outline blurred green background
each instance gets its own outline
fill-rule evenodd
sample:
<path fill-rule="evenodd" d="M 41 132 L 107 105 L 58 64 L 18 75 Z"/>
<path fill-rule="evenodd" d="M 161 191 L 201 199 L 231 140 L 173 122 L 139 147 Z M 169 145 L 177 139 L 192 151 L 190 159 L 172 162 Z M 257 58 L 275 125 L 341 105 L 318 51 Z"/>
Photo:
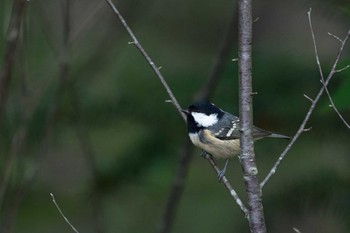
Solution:
<path fill-rule="evenodd" d="M 0 222 L 3 232 L 71 232 L 52 202 L 50 193 L 54 194 L 58 203 L 67 217 L 80 232 L 157 232 L 175 176 L 184 142 L 187 136 L 185 124 L 172 105 L 165 102 L 169 98 L 147 63 L 134 46 L 127 43 L 131 40 L 104 0 L 32 0 L 27 3 L 5 110 L 0 119 L 0 149 L 1 187 L 7 187 L 1 202 Z M 348 1 L 314 0 L 279 1 L 268 0 L 254 2 L 254 16 L 260 19 L 254 24 L 253 63 L 254 90 L 258 92 L 254 97 L 254 123 L 260 127 L 292 136 L 301 123 L 310 105 L 304 94 L 313 98 L 321 87 L 306 13 L 312 7 L 312 18 L 321 61 L 326 75 L 333 63 L 340 45 L 328 32 L 344 38 L 350 24 L 350 6 Z M 350 156 L 349 131 L 330 107 L 327 97 L 323 97 L 307 125 L 313 130 L 303 133 L 263 191 L 263 200 L 268 232 L 293 232 L 293 226 L 303 232 L 350 232 Z M 157 64 L 181 105 L 187 107 L 208 76 L 217 56 L 219 47 L 236 12 L 236 1 L 210 1 L 131 0 L 115 2 L 144 47 Z M 173 226 L 173 232 L 248 232 L 247 222 L 225 188 L 220 184 L 208 162 L 199 156 L 200 151 L 196 149 L 186 179 L 185 188 Z M 212 101 L 227 111 L 238 114 L 237 63 L 231 60 L 237 57 L 237 42 L 235 29 L 230 55 L 225 58 L 224 68 Z M 255 144 L 259 173 L 262 180 L 287 144 L 284 140 L 265 139 Z M 350 121 L 350 70 L 335 75 L 328 88 L 344 118 Z M 0 61 L 3 68 L 8 24 L 11 16 L 12 1 L 2 0 L 0 4 Z M 239 161 L 235 158 L 229 165 L 228 177 L 241 198 L 246 199 Z M 350 63 L 349 44 L 345 49 L 339 68 Z M 10 170 L 8 179 L 3 178 L 7 168 Z"/>

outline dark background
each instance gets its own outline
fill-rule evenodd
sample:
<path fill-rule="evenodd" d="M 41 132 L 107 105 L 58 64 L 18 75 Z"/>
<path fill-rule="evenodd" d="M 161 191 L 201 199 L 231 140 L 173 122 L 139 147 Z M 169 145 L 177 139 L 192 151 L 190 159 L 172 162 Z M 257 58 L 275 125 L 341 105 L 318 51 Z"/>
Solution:
<path fill-rule="evenodd" d="M 32 0 L 28 2 L 5 109 L 1 117 L 0 160 L 2 188 L 4 184 L 3 174 L 8 167 L 11 171 L 1 208 L 0 223 L 16 232 L 71 232 L 52 202 L 50 193 L 54 193 L 60 206 L 67 217 L 80 232 L 95 232 L 98 227 L 104 232 L 155 232 L 161 219 L 179 161 L 182 146 L 187 136 L 185 124 L 171 104 L 164 102 L 169 98 L 149 66 L 133 45 L 127 44 L 131 40 L 105 1 L 99 0 L 59 0 Z M 321 86 L 307 16 L 308 11 L 312 6 L 312 18 L 322 66 L 327 75 L 341 44 L 326 33 L 330 32 L 343 39 L 350 25 L 350 4 L 346 1 L 317 0 L 275 1 L 254 1 L 254 16 L 260 19 L 254 24 L 253 59 L 253 86 L 258 95 L 254 95 L 254 123 L 260 127 L 292 136 L 301 123 L 310 105 L 304 94 L 314 98 Z M 350 158 L 349 131 L 330 107 L 328 99 L 324 95 L 306 127 L 312 127 L 312 131 L 304 132 L 263 191 L 263 200 L 268 232 L 293 232 L 293 226 L 304 233 L 317 232 L 331 232 L 344 233 L 350 231 Z M 115 2 L 140 41 L 161 71 L 181 105 L 187 107 L 208 76 L 217 56 L 220 43 L 224 38 L 232 18 L 236 18 L 236 1 L 208 1 L 130 0 Z M 186 180 L 186 184 L 172 232 L 248 232 L 247 222 L 225 188 L 220 184 L 208 162 L 199 156 L 200 151 L 196 149 Z M 237 41 L 235 28 L 230 55 L 225 58 L 224 68 L 212 100 L 223 109 L 238 115 L 237 63 L 231 60 L 237 57 Z M 283 140 L 265 139 L 255 144 L 259 175 L 263 179 L 288 142 Z M 337 106 L 345 118 L 350 121 L 350 70 L 335 75 L 330 84 L 329 89 Z M 13 1 L 0 1 L 0 55 L 4 57 L 7 29 Z M 236 158 L 229 165 L 227 176 L 242 199 L 245 195 L 240 165 Z M 350 64 L 348 44 L 338 68 Z M 26 136 L 17 141 L 12 138 L 24 129 Z M 13 162 L 8 166 L 9 156 Z"/>

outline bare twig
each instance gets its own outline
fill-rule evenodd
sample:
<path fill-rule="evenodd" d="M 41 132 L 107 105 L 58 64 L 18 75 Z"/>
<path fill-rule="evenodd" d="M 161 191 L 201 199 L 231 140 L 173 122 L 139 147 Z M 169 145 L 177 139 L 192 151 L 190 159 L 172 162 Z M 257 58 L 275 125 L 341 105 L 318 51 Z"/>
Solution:
<path fill-rule="evenodd" d="M 340 42 L 341 43 L 343 43 L 343 41 L 337 36 L 329 32 L 328 31 L 328 35 L 332 36 L 334 38 Z M 312 33 L 313 35 L 313 31 L 311 23 L 311 18 L 310 13 L 311 15 L 311 9 L 310 12 L 309 10 L 310 14 L 308 14 L 309 19 L 309 23 L 311 27 Z M 314 39 L 314 36 L 313 37 Z"/>
<path fill-rule="evenodd" d="M 304 94 L 303 96 L 307 99 L 312 103 L 315 101 L 310 97 L 308 95 Z"/>
<path fill-rule="evenodd" d="M 297 233 L 301 233 L 301 231 L 295 227 L 291 228 Z"/>
<path fill-rule="evenodd" d="M 253 123 L 252 104 L 252 23 L 252 0 L 238 0 L 238 46 L 239 94 L 239 99 L 240 133 L 241 131 L 240 140 L 241 154 L 239 158 L 241 163 L 247 196 L 249 219 L 250 233 L 265 233 L 266 229 L 262 201 L 261 197 L 262 195 L 257 174 L 258 172 L 255 157 L 252 132 Z"/>
<path fill-rule="evenodd" d="M 241 200 L 227 179 L 226 176 L 223 176 L 221 180 L 229 192 L 232 197 L 233 197 L 237 204 L 240 208 L 241 210 L 244 214 L 247 219 L 249 219 L 249 212 L 247 208 L 246 208 Z M 211 156 L 208 156 L 207 158 L 210 163 L 213 167 L 217 174 L 218 175 L 219 175 L 221 171 L 216 165 L 214 161 Z"/>
<path fill-rule="evenodd" d="M 182 109 L 179 104 L 165 80 L 158 67 L 153 61 L 138 41 L 136 37 L 129 26 L 128 25 L 125 20 L 111 0 L 105 0 L 109 5 L 115 14 L 116 14 L 126 30 L 131 37 L 133 41 L 129 43 L 135 45 L 142 55 L 147 61 L 149 65 L 150 65 L 154 72 L 161 82 L 172 101 L 172 103 L 184 120 L 186 121 L 186 117 L 184 113 L 181 111 Z"/>
<path fill-rule="evenodd" d="M 69 226 L 71 227 L 74 232 L 79 233 L 77 229 L 76 231 L 76 229 L 70 222 L 63 213 L 56 201 L 54 196 L 53 193 L 50 193 L 53 202 L 60 214 L 64 219 Z"/>
<path fill-rule="evenodd" d="M 162 83 L 168 94 L 171 99 L 171 101 L 166 101 L 172 103 L 181 115 L 184 120 L 186 121 L 186 116 L 181 112 L 181 108 L 172 92 L 170 88 L 163 77 L 159 71 L 159 70 L 152 60 L 145 51 L 135 36 L 130 28 L 127 24 L 125 20 L 117 9 L 115 5 L 110 1 L 112 0 L 106 0 L 106 1 L 112 9 L 122 23 L 125 28 L 133 40 L 131 43 L 134 44 L 141 53 L 146 60 L 154 71 L 156 75 Z M 216 165 L 213 159 L 209 159 L 211 164 L 212 164 L 216 171 L 219 170 Z M 241 205 L 238 203 L 242 201 L 239 200 L 235 199 L 235 200 L 239 206 Z"/>
<path fill-rule="evenodd" d="M 343 52 L 345 45 L 348 40 L 350 36 L 350 29 L 349 29 L 341 45 L 334 63 L 328 76 L 311 104 L 309 109 L 304 119 L 296 133 L 293 137 L 292 139 L 285 149 L 281 154 L 268 174 L 260 185 L 262 189 L 270 179 L 273 174 L 275 174 L 276 171 L 281 162 L 289 151 L 295 142 L 301 134 L 305 130 L 305 126 L 309 120 L 311 115 L 313 112 L 320 98 L 324 92 L 326 88 L 325 88 L 328 84 L 334 75 L 337 71 L 336 68 L 339 61 Z M 311 13 L 311 9 L 308 13 L 309 14 Z"/>
<path fill-rule="evenodd" d="M 327 95 L 332 107 L 339 117 L 341 119 L 348 129 L 350 129 L 350 125 L 349 124 L 343 117 L 335 105 L 333 100 L 326 85 L 325 86 L 325 81 L 321 65 L 319 58 L 317 46 L 313 28 L 311 17 L 311 8 L 308 13 L 308 18 L 310 30 L 311 32 L 314 49 L 315 55 L 316 60 L 320 75 L 322 83 L 323 84 Z M 344 44 L 344 40 L 342 40 L 337 36 L 334 35 L 330 33 L 327 33 L 330 35 L 341 43 L 341 46 L 345 45 Z M 340 72 L 348 68 L 350 66 L 347 66 L 339 70 L 335 70 L 336 73 Z"/>
<path fill-rule="evenodd" d="M 338 73 L 343 71 L 349 68 L 350 66 L 350 65 L 348 65 L 344 67 L 336 70 L 335 72 Z"/>

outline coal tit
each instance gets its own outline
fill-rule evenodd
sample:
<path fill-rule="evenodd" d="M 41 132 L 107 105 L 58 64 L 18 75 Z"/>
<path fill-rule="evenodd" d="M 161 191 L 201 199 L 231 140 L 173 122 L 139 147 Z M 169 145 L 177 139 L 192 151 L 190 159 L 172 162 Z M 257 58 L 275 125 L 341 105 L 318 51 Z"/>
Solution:
<path fill-rule="evenodd" d="M 228 159 L 240 154 L 240 122 L 239 118 L 217 107 L 213 104 L 205 101 L 200 101 L 191 105 L 186 109 L 182 110 L 187 116 L 188 134 L 193 144 L 201 149 L 206 153 L 211 155 L 216 158 Z M 253 136 L 254 140 L 260 139 L 266 137 L 290 139 L 290 137 L 275 133 L 253 126 Z M 219 174 L 219 181 L 222 177 L 226 170 L 228 160 L 227 159 L 224 169 Z"/>

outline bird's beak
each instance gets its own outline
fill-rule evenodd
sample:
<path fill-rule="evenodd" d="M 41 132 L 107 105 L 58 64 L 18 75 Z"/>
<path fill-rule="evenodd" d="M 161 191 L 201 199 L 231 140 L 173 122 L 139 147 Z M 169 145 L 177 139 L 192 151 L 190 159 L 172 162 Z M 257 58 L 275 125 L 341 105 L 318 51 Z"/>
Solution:
<path fill-rule="evenodd" d="M 187 115 L 189 115 L 189 111 L 186 109 L 182 109 L 181 111 Z"/>

